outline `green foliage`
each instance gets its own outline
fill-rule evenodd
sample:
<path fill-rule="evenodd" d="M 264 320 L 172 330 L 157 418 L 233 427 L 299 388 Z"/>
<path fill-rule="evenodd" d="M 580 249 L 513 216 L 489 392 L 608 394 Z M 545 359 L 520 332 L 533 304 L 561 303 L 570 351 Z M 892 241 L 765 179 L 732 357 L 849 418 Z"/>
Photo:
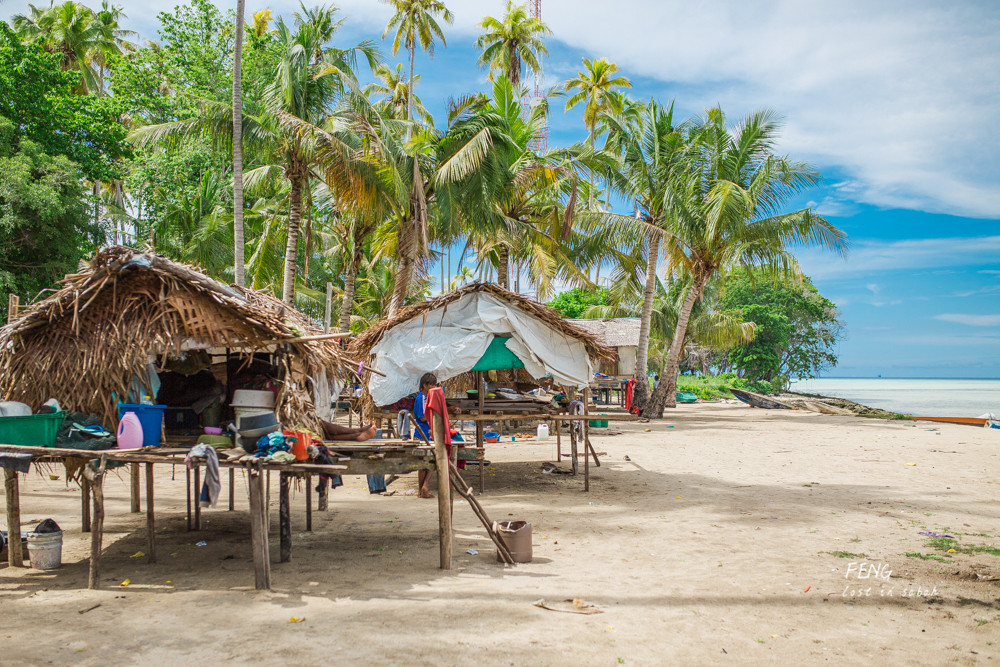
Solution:
<path fill-rule="evenodd" d="M 753 341 L 736 347 L 728 353 L 728 364 L 749 379 L 777 380 L 778 389 L 782 389 L 788 377 L 814 377 L 820 370 L 836 365 L 835 347 L 842 334 L 842 325 L 837 318 L 836 306 L 821 295 L 808 278 L 803 277 L 801 283 L 770 278 L 761 273 L 751 274 L 739 272 L 728 279 L 718 307 L 725 311 L 741 313 L 744 319 L 755 322 L 758 328 L 757 335 Z"/>
<path fill-rule="evenodd" d="M 609 294 L 607 288 L 599 287 L 594 289 L 580 288 L 575 288 L 561 293 L 546 304 L 560 313 L 563 317 L 576 319 L 582 317 L 585 311 L 592 306 L 598 306 L 609 305 Z"/>
<path fill-rule="evenodd" d="M 14 150 L 21 141 L 32 141 L 47 155 L 63 155 L 76 163 L 83 176 L 89 179 L 111 180 L 119 174 L 118 159 L 131 154 L 124 141 L 126 131 L 120 119 L 121 103 L 117 98 L 75 95 L 73 91 L 78 79 L 78 74 L 60 71 L 60 55 L 48 53 L 39 45 L 22 43 L 6 23 L 0 21 L 0 92 L 0 115 L 10 120 L 15 128 L 9 139 Z"/>
<path fill-rule="evenodd" d="M 89 222 L 86 192 L 79 178 L 79 167 L 64 156 L 46 154 L 40 145 L 27 139 L 15 140 L 17 133 L 11 121 L 0 117 L 0 294 L 15 293 L 25 299 L 33 298 L 41 289 L 52 287 L 64 274 L 73 270 L 82 256 L 103 241 L 99 230 Z M 5 297 L 0 307 L 5 315 L 7 304 Z"/>

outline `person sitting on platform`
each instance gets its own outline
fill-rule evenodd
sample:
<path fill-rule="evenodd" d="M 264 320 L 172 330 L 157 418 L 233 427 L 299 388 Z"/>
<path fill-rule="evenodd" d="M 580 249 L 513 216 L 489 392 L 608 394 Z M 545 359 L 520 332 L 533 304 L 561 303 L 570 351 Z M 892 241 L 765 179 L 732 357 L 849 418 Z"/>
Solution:
<path fill-rule="evenodd" d="M 356 428 L 345 427 L 334 423 L 328 422 L 324 420 L 320 420 L 323 432 L 324 440 L 333 441 L 366 441 L 374 437 L 376 433 L 376 429 L 373 423 Z"/>

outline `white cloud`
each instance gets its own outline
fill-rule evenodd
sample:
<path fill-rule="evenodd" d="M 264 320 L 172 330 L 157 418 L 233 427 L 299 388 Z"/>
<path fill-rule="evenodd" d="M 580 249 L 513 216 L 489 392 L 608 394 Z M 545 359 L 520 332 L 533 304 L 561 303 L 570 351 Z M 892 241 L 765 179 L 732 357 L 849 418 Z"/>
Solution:
<path fill-rule="evenodd" d="M 832 278 L 881 271 L 995 264 L 1000 253 L 1000 236 L 968 238 L 909 239 L 898 241 L 874 241 L 860 242 L 852 246 L 846 261 L 829 252 L 814 248 L 802 248 L 797 255 L 805 273 L 814 278 Z"/>
<path fill-rule="evenodd" d="M 984 327 L 989 327 L 1000 326 L 1000 315 L 984 315 L 962 314 L 941 314 L 934 316 L 934 319 L 971 326 Z"/>
<path fill-rule="evenodd" d="M 620 0 L 612 6 L 597 1 L 546 0 L 542 14 L 556 38 L 595 57 L 606 57 L 618 63 L 627 75 L 643 75 L 676 86 L 679 105 L 696 110 L 719 103 L 733 116 L 764 105 L 778 109 L 789 121 L 781 148 L 798 158 L 845 169 L 857 184 L 851 200 L 876 205 L 980 217 L 1000 218 L 1000 149 L 992 138 L 1000 117 L 1000 54 L 995 37 L 1000 28 L 1000 6 L 990 3 L 942 3 L 931 0 L 871 2 L 860 0 L 821 3 L 796 0 L 751 0 L 723 5 L 672 0 Z M 482 15 L 502 13 L 503 1 L 449 0 L 456 17 L 455 31 L 474 35 Z M 341 3 L 349 14 L 362 12 L 379 28 L 389 10 L 368 0 L 345 0 Z"/>

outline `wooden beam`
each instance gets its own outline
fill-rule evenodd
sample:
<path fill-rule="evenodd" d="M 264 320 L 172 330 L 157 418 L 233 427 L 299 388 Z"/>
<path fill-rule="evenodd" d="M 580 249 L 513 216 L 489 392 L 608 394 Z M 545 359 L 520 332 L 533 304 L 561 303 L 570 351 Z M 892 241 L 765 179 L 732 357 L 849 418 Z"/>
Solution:
<path fill-rule="evenodd" d="M 91 528 L 91 494 L 89 485 L 89 481 L 82 477 L 80 482 L 81 488 L 81 532 L 85 533 L 89 533 Z"/>
<path fill-rule="evenodd" d="M 229 470 L 229 488 L 228 511 L 234 511 L 235 507 L 235 468 L 231 467 Z"/>
<path fill-rule="evenodd" d="M 350 331 L 339 331 L 327 333 L 295 337 L 290 338 L 274 339 L 265 341 L 261 344 L 267 345 L 272 344 L 295 343 L 330 340 L 349 337 L 353 335 Z"/>
<path fill-rule="evenodd" d="M 130 498 L 131 504 L 130 509 L 131 513 L 141 513 L 140 498 L 140 472 L 138 463 L 132 463 L 130 466 L 130 477 L 131 485 Z"/>
<path fill-rule="evenodd" d="M 450 570 L 452 565 L 453 537 L 450 492 L 450 479 L 449 462 L 445 440 L 445 432 L 443 419 L 441 415 L 433 412 L 432 421 L 432 434 L 435 445 L 435 458 L 437 471 L 439 524 L 440 562 L 440 569 Z"/>
<path fill-rule="evenodd" d="M 147 563 L 156 563 L 156 543 L 154 509 L 154 463 L 145 463 L 146 499 L 147 535 Z"/>
<path fill-rule="evenodd" d="M 191 470 L 185 465 L 186 481 L 186 529 L 189 533 L 192 529 L 192 505 L 191 482 Z"/>
<path fill-rule="evenodd" d="M 192 491 L 194 512 L 194 531 L 201 531 L 201 502 L 200 498 L 201 494 L 201 472 L 199 463 L 195 463 L 194 468 L 193 487 Z"/>
<path fill-rule="evenodd" d="M 290 510 L 290 487 L 291 477 L 288 473 L 282 472 L 279 475 L 279 523 L 280 555 L 279 562 L 289 562 L 291 559 L 291 533 Z"/>
<path fill-rule="evenodd" d="M 5 481 L 6 512 L 8 531 L 8 562 L 11 567 L 23 567 L 23 552 L 21 538 L 21 528 L 18 473 L 14 470 L 4 469 Z"/>
<path fill-rule="evenodd" d="M 312 532 L 312 487 L 311 482 L 312 476 L 308 473 L 305 477 L 306 497 L 306 532 Z"/>
<path fill-rule="evenodd" d="M 255 468 L 247 467 L 249 479 L 249 491 L 251 543 L 254 566 L 255 590 L 270 590 L 270 576 L 269 541 L 266 523 L 264 501 L 264 474 L 259 465 Z"/>
<path fill-rule="evenodd" d="M 480 462 L 479 469 L 479 491 L 482 495 L 485 491 L 485 452 L 484 427 L 481 419 L 475 420 L 476 430 L 476 436 L 477 458 Z M 477 406 L 480 414 L 476 416 L 483 416 L 485 397 L 485 390 L 482 380 L 482 371 L 477 371 L 475 375 L 477 392 Z"/>
<path fill-rule="evenodd" d="M 589 458 L 588 454 L 589 438 L 589 420 L 583 420 L 583 437 L 584 459 L 584 491 L 589 493 Z M 583 397 L 584 415 L 589 417 L 590 399 L 590 389 L 588 385 L 583 392 Z"/>
<path fill-rule="evenodd" d="M 100 577 L 104 515 L 105 517 L 103 486 L 106 468 L 106 457 L 101 457 L 97 466 L 89 464 L 85 467 L 83 474 L 89 479 L 93 500 L 93 506 L 91 530 L 91 552 L 88 577 L 88 588 L 94 590 L 100 588 Z"/>

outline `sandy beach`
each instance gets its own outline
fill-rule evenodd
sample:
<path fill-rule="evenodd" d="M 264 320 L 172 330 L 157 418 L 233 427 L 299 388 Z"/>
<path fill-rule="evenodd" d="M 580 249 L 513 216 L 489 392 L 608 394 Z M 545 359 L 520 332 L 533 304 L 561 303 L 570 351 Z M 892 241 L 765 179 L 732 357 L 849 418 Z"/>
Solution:
<path fill-rule="evenodd" d="M 293 561 L 272 566 L 273 592 L 253 592 L 245 483 L 237 481 L 237 511 L 206 509 L 202 532 L 185 531 L 183 469 L 158 477 L 159 563 L 151 565 L 137 555 L 145 546 L 145 518 L 128 512 L 128 477 L 109 476 L 102 591 L 86 590 L 88 535 L 80 533 L 79 488 L 34 471 L 22 480 L 22 517 L 26 528 L 49 516 L 65 529 L 62 568 L 49 572 L 0 566 L 0 664 L 187 664 L 210 661 L 274 665 L 304 661 L 437 664 L 571 665 L 859 662 L 863 664 L 979 664 L 1000 658 L 1000 557 L 986 551 L 942 553 L 930 546 L 924 532 L 953 534 L 962 546 L 1000 546 L 1000 432 L 969 427 L 753 409 L 727 404 L 681 405 L 665 421 L 592 430 L 595 449 L 606 454 L 592 473 L 591 493 L 583 493 L 583 478 L 541 473 L 541 463 L 554 460 L 555 441 L 492 445 L 484 507 L 494 520 L 523 519 L 533 523 L 534 562 L 506 568 L 496 563 L 492 545 L 468 506 L 456 504 L 455 569 L 438 570 L 436 503 L 405 494 L 416 487 L 415 473 L 392 484 L 392 497 L 370 496 L 362 478 L 349 478 L 332 494 L 329 513 L 314 513 L 314 532 L 304 533 L 304 489 L 293 496 Z M 604 612 L 585 616 L 535 607 L 540 598 L 553 605 L 576 597 Z M 277 479 L 272 484 L 272 555 L 277 562 Z"/>

